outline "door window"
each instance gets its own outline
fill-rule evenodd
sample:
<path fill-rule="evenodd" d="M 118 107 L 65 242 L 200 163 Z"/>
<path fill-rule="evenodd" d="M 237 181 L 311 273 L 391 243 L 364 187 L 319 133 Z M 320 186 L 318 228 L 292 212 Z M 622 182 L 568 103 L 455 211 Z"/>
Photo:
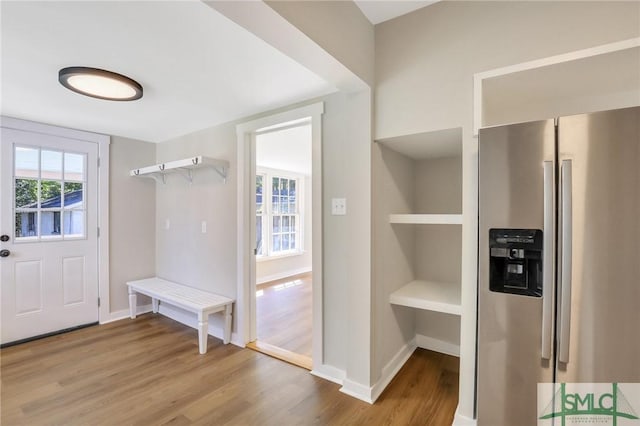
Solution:
<path fill-rule="evenodd" d="M 16 242 L 57 240 L 86 238 L 86 155 L 76 153 L 24 146 L 14 146 L 14 202 L 15 224 L 14 234 Z"/>

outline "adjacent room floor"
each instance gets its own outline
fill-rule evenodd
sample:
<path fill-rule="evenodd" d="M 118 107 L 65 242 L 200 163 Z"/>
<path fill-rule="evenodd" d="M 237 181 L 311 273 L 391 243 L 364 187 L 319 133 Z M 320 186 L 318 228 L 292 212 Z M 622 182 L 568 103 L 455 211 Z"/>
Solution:
<path fill-rule="evenodd" d="M 186 425 L 190 424 L 217 425 L 364 425 L 391 424 L 450 425 L 457 402 L 458 383 L 457 358 L 419 349 L 412 356 L 376 403 L 370 405 L 339 392 L 339 385 L 315 377 L 307 371 L 254 351 L 223 344 L 210 336 L 206 355 L 198 355 L 196 331 L 157 314 L 145 314 L 134 320 L 128 319 L 6 348 L 0 351 L 1 373 L 1 424 L 6 425 L 45 425 L 54 424 L 77 425 Z"/>
<path fill-rule="evenodd" d="M 258 340 L 295 353 L 311 357 L 312 353 L 312 274 L 309 273 L 266 283 L 257 286 L 256 304 L 257 332 Z"/>

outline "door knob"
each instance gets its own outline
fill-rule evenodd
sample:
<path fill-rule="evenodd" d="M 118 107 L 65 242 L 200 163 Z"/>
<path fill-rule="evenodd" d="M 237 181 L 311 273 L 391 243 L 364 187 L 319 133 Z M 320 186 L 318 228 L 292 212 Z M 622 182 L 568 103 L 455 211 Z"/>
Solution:
<path fill-rule="evenodd" d="M 8 257 L 10 255 L 10 251 L 5 249 L 1 250 L 0 251 L 0 257 Z"/>
<path fill-rule="evenodd" d="M 10 237 L 9 236 L 5 234 L 6 235 L 1 235 L 0 237 L 0 241 L 5 242 L 9 241 Z"/>

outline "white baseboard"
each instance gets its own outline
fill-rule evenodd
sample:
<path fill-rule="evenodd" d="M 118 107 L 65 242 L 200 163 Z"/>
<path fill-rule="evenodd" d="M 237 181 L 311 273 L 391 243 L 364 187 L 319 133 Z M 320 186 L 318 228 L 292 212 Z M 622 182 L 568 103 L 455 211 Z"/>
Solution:
<path fill-rule="evenodd" d="M 452 343 L 426 336 L 417 334 L 415 339 L 417 347 L 434 351 L 458 357 L 460 356 L 460 346 Z"/>
<path fill-rule="evenodd" d="M 128 307 L 127 309 L 120 310 L 109 313 L 109 318 L 105 321 L 100 322 L 100 324 L 105 324 L 131 317 Z M 142 305 L 137 306 L 136 312 L 138 316 L 139 315 L 153 311 L 152 310 L 152 304 Z"/>
<path fill-rule="evenodd" d="M 382 369 L 380 379 L 376 382 L 372 388 L 371 399 L 375 402 L 413 353 L 417 347 L 415 338 L 414 338 L 402 347 L 396 354 Z"/>
<path fill-rule="evenodd" d="M 312 272 L 312 267 L 303 267 L 305 268 L 300 268 L 293 270 L 281 272 L 276 274 L 272 274 L 267 276 L 257 277 L 256 282 L 257 285 L 272 281 L 278 280 L 289 277 L 306 273 Z"/>
<path fill-rule="evenodd" d="M 345 371 L 326 364 L 321 365 L 313 368 L 313 369 L 310 373 L 316 376 L 340 385 L 342 385 L 346 375 Z"/>
<path fill-rule="evenodd" d="M 469 417 L 464 416 L 459 413 L 457 408 L 455 413 L 454 418 L 452 425 L 453 426 L 476 426 L 477 424 L 477 420 Z"/>
<path fill-rule="evenodd" d="M 374 388 L 366 386 L 354 381 L 345 378 L 343 381 L 343 385 L 340 389 L 340 391 L 348 395 L 373 405 L 372 391 Z"/>

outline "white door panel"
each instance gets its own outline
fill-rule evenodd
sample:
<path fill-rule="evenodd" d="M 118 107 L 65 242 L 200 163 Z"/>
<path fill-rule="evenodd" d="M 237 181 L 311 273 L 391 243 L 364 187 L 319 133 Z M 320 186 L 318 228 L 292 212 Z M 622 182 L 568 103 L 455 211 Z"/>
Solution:
<path fill-rule="evenodd" d="M 26 260 L 28 261 L 15 262 L 15 308 L 16 314 L 21 314 L 34 313 L 42 311 L 42 275 L 41 270 L 42 262 L 39 260 Z M 5 295 L 3 292 L 3 300 Z M 6 295 L 9 296 L 11 292 Z"/>
<path fill-rule="evenodd" d="M 84 274 L 84 266 L 85 256 L 80 256 L 78 257 L 67 257 L 62 259 L 63 296 L 63 302 L 64 306 L 85 302 L 86 298 L 85 299 L 84 289 L 86 285 L 86 280 Z"/>
<path fill-rule="evenodd" d="M 0 243 L 0 248 L 11 251 L 9 256 L 0 258 L 1 300 L 2 315 L 1 342 L 6 343 L 98 321 L 97 157 L 98 147 L 96 143 L 33 132 L 2 128 L 0 155 L 0 234 L 9 236 L 9 241 Z"/>

